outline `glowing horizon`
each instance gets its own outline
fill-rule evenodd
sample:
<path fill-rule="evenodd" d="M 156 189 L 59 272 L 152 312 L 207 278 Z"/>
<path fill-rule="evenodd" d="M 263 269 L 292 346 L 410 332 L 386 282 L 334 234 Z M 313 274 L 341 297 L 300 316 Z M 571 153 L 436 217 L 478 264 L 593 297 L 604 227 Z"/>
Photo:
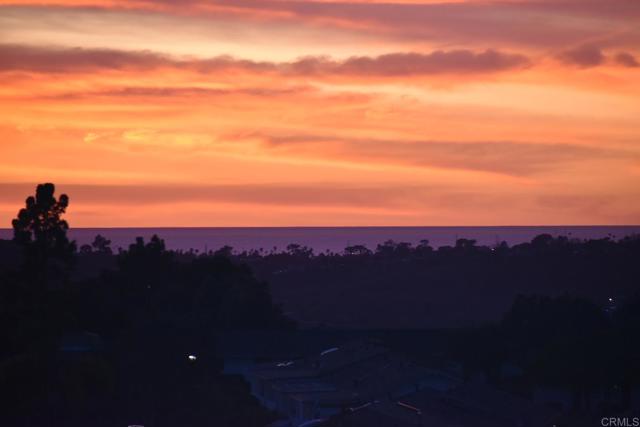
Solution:
<path fill-rule="evenodd" d="M 640 31 L 640 3 L 633 0 L 560 0 L 460 1 L 162 0 L 54 0 L 46 1 L 12 0 L 0 6 L 0 227 L 5 229 L 38 182 L 52 182 L 72 199 L 67 216 L 72 227 L 476 225 L 628 225 L 640 224 Z"/>

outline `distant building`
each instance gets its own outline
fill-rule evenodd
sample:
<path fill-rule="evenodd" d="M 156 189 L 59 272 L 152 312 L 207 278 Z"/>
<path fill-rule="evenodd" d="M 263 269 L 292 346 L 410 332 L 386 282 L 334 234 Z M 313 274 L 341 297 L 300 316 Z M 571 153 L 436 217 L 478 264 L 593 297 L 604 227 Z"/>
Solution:
<path fill-rule="evenodd" d="M 356 341 L 343 346 L 328 348 L 310 357 L 299 359 L 284 359 L 278 362 L 258 365 L 250 371 L 248 377 L 251 383 L 253 394 L 267 407 L 278 412 L 287 419 L 290 426 L 298 426 L 352 412 L 372 405 L 382 400 L 392 399 L 422 390 L 440 392 L 451 389 L 461 382 L 458 378 L 447 373 L 418 366 L 391 352 L 376 343 L 367 341 Z"/>
<path fill-rule="evenodd" d="M 430 426 L 447 427 L 534 427 L 551 426 L 556 416 L 555 412 L 546 407 L 536 405 L 529 401 L 498 390 L 485 384 L 475 383 L 465 383 L 447 391 L 422 390 L 392 399 L 388 399 L 336 416 L 324 423 L 322 427 L 426 427 Z"/>
<path fill-rule="evenodd" d="M 350 331 L 330 331 L 326 330 L 312 331 L 238 331 L 226 332 L 217 336 L 217 350 L 224 360 L 224 373 L 241 375 L 248 380 L 250 371 L 258 365 L 268 365 L 272 363 L 278 363 L 284 360 L 296 360 L 303 359 L 311 354 L 317 354 L 333 346 L 337 346 L 360 339 L 362 334 Z"/>
<path fill-rule="evenodd" d="M 99 335 L 88 332 L 78 332 L 76 333 L 66 334 L 62 336 L 58 343 L 58 351 L 63 354 L 69 355 L 78 354 L 94 353 L 101 352 L 104 346 L 103 342 Z"/>

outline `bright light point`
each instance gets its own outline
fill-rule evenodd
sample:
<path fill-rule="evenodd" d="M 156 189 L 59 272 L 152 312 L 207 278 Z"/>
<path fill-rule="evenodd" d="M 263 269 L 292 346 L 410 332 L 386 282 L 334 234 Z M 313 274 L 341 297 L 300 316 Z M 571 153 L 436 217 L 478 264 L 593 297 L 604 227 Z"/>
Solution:
<path fill-rule="evenodd" d="M 609 302 L 613 302 L 613 298 L 608 298 Z"/>
<path fill-rule="evenodd" d="M 191 361 L 193 361 L 197 360 L 197 357 L 194 355 L 188 355 L 188 359 Z"/>

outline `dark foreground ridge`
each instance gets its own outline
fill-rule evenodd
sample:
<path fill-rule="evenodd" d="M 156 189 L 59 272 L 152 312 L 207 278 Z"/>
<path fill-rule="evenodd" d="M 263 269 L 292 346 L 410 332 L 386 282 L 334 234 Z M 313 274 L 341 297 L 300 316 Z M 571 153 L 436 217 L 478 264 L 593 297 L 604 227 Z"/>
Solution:
<path fill-rule="evenodd" d="M 473 240 L 459 239 L 455 246 L 433 249 L 426 240 L 416 246 L 394 242 L 381 243 L 375 250 L 356 245 L 337 253 L 314 254 L 310 249 L 293 243 L 284 252 L 234 252 L 229 246 L 208 253 L 167 251 L 161 238 L 138 239 L 126 249 L 114 254 L 108 240 L 98 235 L 92 245 L 77 246 L 67 238 L 68 225 L 63 218 L 70 201 L 65 195 L 56 198 L 53 184 L 42 184 L 13 221 L 15 239 L 0 242 L 0 342 L 0 425 L 15 426 L 260 426 L 273 425 L 375 426 L 599 426 L 603 417 L 620 417 L 631 420 L 640 405 L 640 299 L 637 292 L 640 273 L 640 238 L 581 240 L 543 235 L 521 245 L 477 246 Z"/>

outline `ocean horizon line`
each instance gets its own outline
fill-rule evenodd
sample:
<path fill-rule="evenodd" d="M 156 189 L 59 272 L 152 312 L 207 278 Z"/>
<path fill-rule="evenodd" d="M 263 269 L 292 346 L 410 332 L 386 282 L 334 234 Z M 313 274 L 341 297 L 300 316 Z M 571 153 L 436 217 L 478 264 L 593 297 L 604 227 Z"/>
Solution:
<path fill-rule="evenodd" d="M 166 230 L 185 229 L 189 230 L 208 229 L 404 229 L 427 228 L 465 228 L 469 229 L 486 228 L 619 228 L 640 227 L 640 224 L 587 224 L 583 225 L 563 224 L 554 224 L 550 225 L 544 224 L 518 225 L 356 225 L 352 226 L 348 225 L 336 225 L 318 226 L 312 225 L 306 226 L 103 226 L 81 227 L 70 227 L 69 230 L 133 230 L 137 229 L 144 230 Z M 0 227 L 1 231 L 12 230 L 12 227 Z"/>

